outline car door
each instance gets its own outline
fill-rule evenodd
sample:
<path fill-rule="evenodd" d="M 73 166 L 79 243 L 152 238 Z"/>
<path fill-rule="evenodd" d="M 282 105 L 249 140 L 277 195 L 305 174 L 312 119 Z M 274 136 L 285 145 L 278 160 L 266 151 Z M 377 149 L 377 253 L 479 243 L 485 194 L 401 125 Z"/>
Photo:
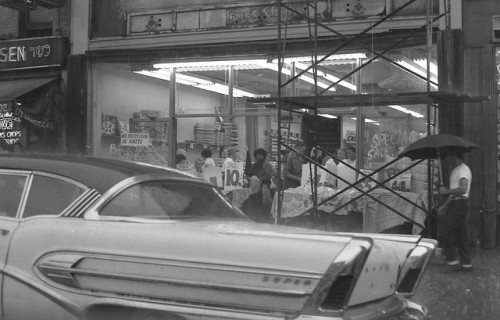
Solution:
<path fill-rule="evenodd" d="M 7 254 L 13 232 L 18 227 L 19 223 L 18 217 L 22 208 L 24 191 L 26 187 L 28 179 L 28 173 L 14 171 L 0 170 L 0 269 L 1 273 L 0 282 L 0 302 L 3 302 L 3 287 L 4 273 L 6 262 Z M 0 303 L 0 312 L 3 312 L 2 307 L 3 303 Z"/>
<path fill-rule="evenodd" d="M 68 218 L 64 219 L 60 218 L 67 208 L 77 201 L 89 188 L 77 182 L 55 174 L 33 171 L 27 180 L 20 207 L 17 212 L 17 218 L 7 218 L 11 229 L 16 228 L 14 232 L 6 232 L 4 238 L 0 238 L 2 242 L 2 261 L 6 261 L 3 267 L 4 272 L 2 294 L 2 319 L 27 319 L 31 318 L 46 319 L 74 319 L 66 309 L 73 307 L 56 308 L 60 298 L 46 283 L 40 283 L 40 279 L 34 271 L 34 264 L 40 256 L 54 249 L 53 244 L 64 246 L 68 243 L 68 235 L 61 238 L 66 220 L 70 222 L 77 219 Z M 2 188 L 1 190 L 8 189 L 10 193 L 17 185 L 10 181 L 11 188 Z M 11 209 L 8 214 L 13 214 Z M 11 242 L 6 246 L 7 241 Z"/>

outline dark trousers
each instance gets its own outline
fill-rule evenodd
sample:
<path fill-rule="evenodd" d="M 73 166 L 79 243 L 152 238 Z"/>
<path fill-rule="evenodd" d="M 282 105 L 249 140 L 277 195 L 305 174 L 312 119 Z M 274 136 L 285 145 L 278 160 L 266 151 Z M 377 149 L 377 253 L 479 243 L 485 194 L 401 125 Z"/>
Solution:
<path fill-rule="evenodd" d="M 441 246 L 443 250 L 443 253 L 447 261 L 452 261 L 457 259 L 456 255 L 458 251 L 458 257 L 463 265 L 472 263 L 471 262 L 467 244 L 468 236 L 467 227 L 468 223 L 469 201 L 466 199 L 459 199 L 455 200 L 452 200 L 446 212 L 441 218 L 439 226 L 440 226 L 440 236 Z"/>

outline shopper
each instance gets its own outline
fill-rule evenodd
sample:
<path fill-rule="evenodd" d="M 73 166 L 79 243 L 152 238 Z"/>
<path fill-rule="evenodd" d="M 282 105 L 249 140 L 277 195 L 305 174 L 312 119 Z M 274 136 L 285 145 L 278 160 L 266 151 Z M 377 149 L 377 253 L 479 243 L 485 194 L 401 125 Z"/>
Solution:
<path fill-rule="evenodd" d="M 339 163 L 337 167 L 338 171 L 339 178 L 337 183 L 339 189 L 343 189 L 347 187 L 356 183 L 358 175 L 356 169 L 356 147 L 350 146 L 345 149 L 346 159 Z"/>
<path fill-rule="evenodd" d="M 267 161 L 267 153 L 263 148 L 259 148 L 254 151 L 254 155 L 255 161 L 246 173 L 249 178 L 250 182 L 253 175 L 258 178 L 260 182 L 260 189 L 259 194 L 262 198 L 263 205 L 268 216 L 270 213 L 272 203 L 271 180 L 274 173 L 272 165 Z"/>
<path fill-rule="evenodd" d="M 264 205 L 261 189 L 261 184 L 260 179 L 253 175 L 250 179 L 249 186 L 251 191 L 251 195 L 242 203 L 241 210 L 249 217 L 253 220 L 257 222 L 263 222 L 268 223 L 272 222 L 271 216 L 268 210 Z"/>
<path fill-rule="evenodd" d="M 210 157 L 212 157 L 212 151 L 209 149 L 203 149 L 201 153 L 201 156 L 204 162 L 202 167 L 205 168 L 215 167 L 216 166 L 214 160 Z"/>
<path fill-rule="evenodd" d="M 286 189 L 299 187 L 301 185 L 302 173 L 302 167 L 303 163 L 302 159 L 301 154 L 303 154 L 305 150 L 305 145 L 303 141 L 298 141 L 295 146 L 295 150 L 298 152 L 291 151 L 287 154 L 286 159 L 284 174 L 284 183 L 283 187 L 286 191 Z"/>
<path fill-rule="evenodd" d="M 471 259 L 469 254 L 467 241 L 468 239 L 468 230 L 467 230 L 469 210 L 469 199 L 472 175 L 468 166 L 463 162 L 462 155 L 452 150 L 444 153 L 444 161 L 452 169 L 449 180 L 449 187 L 441 186 L 438 192 L 442 195 L 448 195 L 448 199 L 438 208 L 438 213 L 441 217 L 439 225 L 441 246 L 448 266 L 455 271 L 472 271 Z"/>
<path fill-rule="evenodd" d="M 223 163 L 223 169 L 225 169 L 227 164 L 233 162 L 235 162 L 237 158 L 237 149 L 233 147 L 229 147 L 224 150 L 225 157 L 226 157 Z"/>
<path fill-rule="evenodd" d="M 327 154 L 325 158 L 326 159 L 325 166 L 326 170 L 327 170 L 332 173 L 327 173 L 325 179 L 325 186 L 332 188 L 337 188 L 337 179 L 336 175 L 338 175 L 338 163 L 340 162 Z M 338 150 L 337 153 L 338 155 Z M 342 153 L 343 155 L 343 150 Z"/>

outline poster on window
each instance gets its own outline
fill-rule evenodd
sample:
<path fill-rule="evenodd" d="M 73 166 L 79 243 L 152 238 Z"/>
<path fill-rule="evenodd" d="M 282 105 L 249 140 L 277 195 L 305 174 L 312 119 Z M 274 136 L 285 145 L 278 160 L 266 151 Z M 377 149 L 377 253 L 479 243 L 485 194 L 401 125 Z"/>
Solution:
<path fill-rule="evenodd" d="M 224 179 L 224 191 L 228 192 L 237 189 L 241 189 L 243 186 L 243 182 L 244 162 L 238 162 L 230 161 L 225 164 L 223 175 Z"/>
<path fill-rule="evenodd" d="M 315 171 L 314 165 L 304 164 L 302 168 L 301 185 L 301 186 L 310 187 L 311 185 L 311 180 L 313 184 L 317 182 L 314 181 L 316 177 L 316 179 L 319 187 L 320 186 L 324 186 L 325 179 L 328 173 L 325 170 L 318 167 L 317 170 L 317 174 L 316 176 L 314 175 Z M 312 169 L 312 173 L 311 175 L 311 171 Z"/>

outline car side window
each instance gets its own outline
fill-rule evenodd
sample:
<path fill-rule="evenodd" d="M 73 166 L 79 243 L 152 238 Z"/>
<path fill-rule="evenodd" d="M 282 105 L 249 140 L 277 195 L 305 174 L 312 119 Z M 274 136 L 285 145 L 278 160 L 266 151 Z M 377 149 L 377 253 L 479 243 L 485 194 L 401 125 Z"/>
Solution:
<path fill-rule="evenodd" d="M 133 217 L 159 219 L 181 219 L 204 218 L 234 218 L 238 219 L 243 217 L 212 187 L 181 182 L 156 181 L 138 184 L 127 188 L 115 197 L 109 202 L 99 211 L 99 215 L 104 216 Z"/>
<path fill-rule="evenodd" d="M 22 175 L 4 174 L 0 174 L 0 216 L 12 217 L 16 217 L 17 212 L 19 207 L 27 177 Z"/>
<path fill-rule="evenodd" d="M 85 190 L 84 188 L 69 181 L 53 177 L 38 175 L 34 175 L 24 211 L 23 217 L 27 217 L 39 215 L 58 215 L 82 194 Z"/>

